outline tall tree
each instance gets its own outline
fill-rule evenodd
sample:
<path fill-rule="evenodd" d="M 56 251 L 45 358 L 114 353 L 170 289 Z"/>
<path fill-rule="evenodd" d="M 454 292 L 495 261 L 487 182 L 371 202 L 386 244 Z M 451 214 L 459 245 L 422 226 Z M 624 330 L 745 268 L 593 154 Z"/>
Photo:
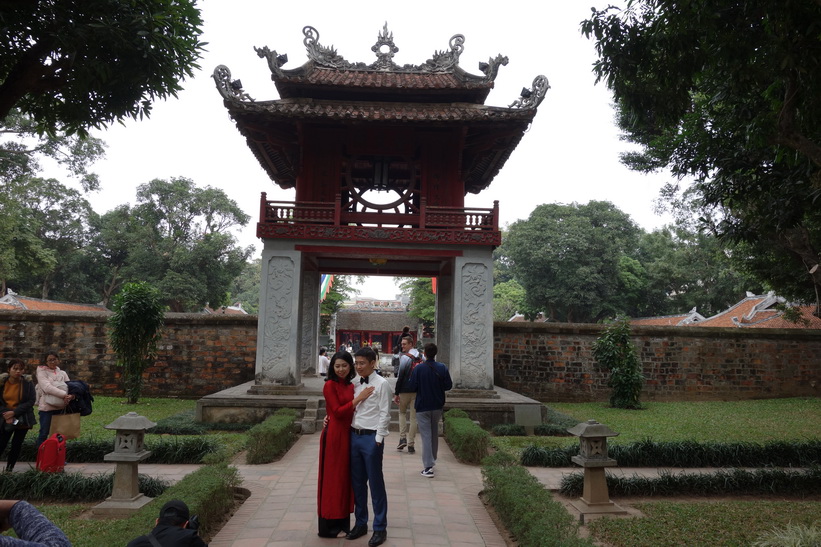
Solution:
<path fill-rule="evenodd" d="M 180 80 L 192 76 L 205 44 L 200 41 L 202 18 L 194 0 L 133 0 L 125 3 L 106 0 L 41 0 L 34 2 L 3 2 L 0 29 L 0 119 L 4 118 L 16 107 L 31 117 L 38 132 L 66 131 L 83 133 L 90 127 L 98 128 L 129 117 L 137 119 L 149 115 L 154 100 L 175 96 L 181 89 Z"/>
<path fill-rule="evenodd" d="M 362 281 L 363 276 L 353 276 L 335 275 L 331 287 L 320 305 L 320 334 L 330 334 L 333 338 L 333 333 L 329 332 L 332 318 L 342 307 L 344 302 L 360 292 L 354 285 L 354 280 Z"/>
<path fill-rule="evenodd" d="M 399 286 L 403 293 L 409 295 L 410 301 L 408 308 L 408 312 L 413 316 L 418 318 L 427 325 L 431 326 L 435 323 L 436 303 L 436 298 L 432 288 L 432 282 L 431 278 L 406 278 L 398 280 Z"/>
<path fill-rule="evenodd" d="M 687 2 L 668 0 L 630 0 L 625 10 L 613 7 L 593 11 L 591 18 L 582 22 L 582 33 L 594 39 L 599 59 L 593 66 L 598 81 L 604 81 L 615 97 L 619 123 L 628 140 L 641 146 L 640 151 L 623 154 L 623 161 L 632 168 L 643 171 L 668 169 L 678 178 L 692 177 L 704 210 L 716 233 L 735 241 L 744 241 L 758 263 L 757 273 L 784 296 L 815 301 L 821 313 L 821 302 L 817 297 L 821 283 L 821 206 L 821 83 L 821 46 L 818 23 L 821 18 L 821 2 L 806 0 L 785 3 L 778 0 L 739 2 L 735 0 L 698 0 Z M 789 283 L 783 283 L 781 273 L 788 268 L 792 270 Z"/>
<path fill-rule="evenodd" d="M 552 321 L 585 322 L 595 321 L 621 313 L 629 299 L 641 298 L 641 293 L 624 283 L 632 276 L 641 275 L 634 262 L 622 260 L 635 255 L 641 230 L 627 215 L 608 202 L 592 201 L 585 205 L 544 204 L 537 207 L 526 220 L 517 221 L 510 228 L 508 236 L 503 244 L 511 261 L 515 279 L 527 290 L 526 305 L 531 310 L 544 311 Z"/>
<path fill-rule="evenodd" d="M 142 373 L 156 357 L 156 348 L 164 322 L 164 312 L 165 308 L 162 304 L 160 295 L 156 288 L 147 283 L 130 283 L 125 285 L 122 292 L 115 297 L 114 312 L 108 322 L 110 329 L 109 336 L 112 348 L 117 356 L 118 364 L 124 368 L 123 376 L 124 390 L 127 396 L 129 404 L 136 404 L 141 394 L 142 380 Z"/>

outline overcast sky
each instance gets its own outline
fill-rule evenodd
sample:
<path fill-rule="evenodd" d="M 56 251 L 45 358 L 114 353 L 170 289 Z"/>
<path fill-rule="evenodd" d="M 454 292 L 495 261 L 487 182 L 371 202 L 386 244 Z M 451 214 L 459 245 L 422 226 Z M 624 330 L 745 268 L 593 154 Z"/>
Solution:
<path fill-rule="evenodd" d="M 262 247 L 255 234 L 260 192 L 267 191 L 269 199 L 293 200 L 293 191 L 281 191 L 265 174 L 228 116 L 210 75 L 218 64 L 226 65 L 254 100 L 278 99 L 265 60 L 258 58 L 252 47 L 266 47 L 289 56 L 285 69 L 294 69 L 307 61 L 301 29 L 308 24 L 318 30 L 320 44 L 333 47 L 348 61 L 371 63 L 376 59 L 371 49 L 385 21 L 399 50 L 393 60 L 398 64 L 423 64 L 436 50 L 447 50 L 450 38 L 457 33 L 466 36 L 460 67 L 479 75 L 478 63 L 501 53 L 509 58 L 509 65 L 501 67 L 487 105 L 506 106 L 518 98 L 522 87 L 530 87 L 536 75 L 546 75 L 551 85 L 531 127 L 498 176 L 483 193 L 465 198 L 468 206 L 489 207 L 499 199 L 502 225 L 526 218 L 541 203 L 587 203 L 590 199 L 611 201 L 648 231 L 668 221 L 653 214 L 653 202 L 668 177 L 640 175 L 619 164 L 618 155 L 630 146 L 620 141 L 609 94 L 603 85 L 595 85 L 591 67 L 595 57 L 592 43 L 581 36 L 578 23 L 590 14 L 590 2 L 549 2 L 538 13 L 523 8 L 529 3 L 470 2 L 412 2 L 330 1 L 297 2 L 200 0 L 205 21 L 203 40 L 209 43 L 196 78 L 184 82 L 185 89 L 176 100 L 157 103 L 149 120 L 129 121 L 95 134 L 108 144 L 107 158 L 95 165 L 103 189 L 87 197 L 100 214 L 135 198 L 136 187 L 153 179 L 186 176 L 199 185 L 222 188 L 253 218 L 249 225 L 236 234 L 241 244 Z M 392 281 L 371 278 L 362 289 L 362 296 L 391 298 L 398 291 Z"/>

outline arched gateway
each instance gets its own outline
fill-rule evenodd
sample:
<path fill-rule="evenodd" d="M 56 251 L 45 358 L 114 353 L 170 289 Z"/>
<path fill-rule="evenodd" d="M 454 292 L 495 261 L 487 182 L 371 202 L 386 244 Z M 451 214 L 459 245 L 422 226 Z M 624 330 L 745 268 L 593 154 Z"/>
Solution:
<path fill-rule="evenodd" d="M 462 34 L 451 37 L 448 51 L 437 52 L 423 64 L 399 66 L 391 59 L 398 50 L 386 25 L 372 48 L 378 59 L 372 64 L 346 62 L 333 48 L 322 46 L 315 28 L 302 29 L 309 59 L 303 66 L 286 71 L 287 56 L 264 47 L 255 51 L 266 59 L 281 99 L 257 102 L 248 96 L 226 66 L 217 67 L 213 76 L 229 112 L 260 164 L 280 187 L 297 191 L 294 202 L 269 201 L 262 194 L 257 235 L 264 240 L 255 384 L 251 393 L 277 392 L 284 386 L 300 387 L 302 371 L 316 367 L 320 273 L 437 277 L 437 340 L 440 360 L 448 362 L 456 389 L 493 389 L 492 344 L 492 249 L 502 241 L 498 225 L 498 202 L 486 208 L 465 208 L 465 193 L 478 193 L 490 184 L 528 128 L 549 86 L 545 77 L 539 76 L 509 108 L 483 105 L 501 65 L 509 60 L 500 55 L 479 66 L 482 75 L 467 74 L 458 64 L 464 41 Z"/>

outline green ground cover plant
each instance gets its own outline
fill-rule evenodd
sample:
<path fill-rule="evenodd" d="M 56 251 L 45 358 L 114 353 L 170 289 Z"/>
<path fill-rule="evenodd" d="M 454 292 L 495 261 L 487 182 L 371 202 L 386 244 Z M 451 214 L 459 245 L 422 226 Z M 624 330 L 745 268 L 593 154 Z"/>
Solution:
<path fill-rule="evenodd" d="M 288 408 L 281 408 L 261 423 L 250 429 L 248 433 L 246 463 L 255 464 L 269 463 L 281 457 L 297 439 L 294 429 L 294 421 L 298 414 L 296 410 Z"/>
<path fill-rule="evenodd" d="M 573 518 L 542 484 L 527 471 L 506 454 L 498 452 L 482 460 L 482 473 L 485 485 L 484 494 L 518 544 L 536 547 L 570 547 L 593 546 L 592 542 L 577 537 L 578 526 Z"/>
<path fill-rule="evenodd" d="M 808 526 L 791 522 L 784 526 L 773 528 L 773 529 L 760 535 L 752 547 L 799 547 L 815 545 L 821 545 L 821 526 Z"/>
<path fill-rule="evenodd" d="M 50 473 L 40 472 L 32 469 L 23 473 L 6 474 L 0 482 L 0 499 L 24 499 L 31 502 L 51 501 L 55 503 L 68 503 L 92 501 L 100 502 L 112 494 L 114 473 L 102 473 L 90 476 L 86 476 L 80 473 Z M 158 497 L 170 486 L 167 481 L 140 474 L 138 477 L 139 491 L 150 497 Z"/>
<path fill-rule="evenodd" d="M 773 526 L 784 527 L 790 523 L 811 526 L 819 521 L 819 506 L 818 502 L 782 501 L 732 501 L 723 500 L 698 503 L 666 502 L 638 503 L 634 506 L 646 516 L 640 518 L 620 519 L 604 518 L 593 521 L 589 527 L 595 539 L 613 547 L 678 547 L 684 545 L 691 547 L 709 547 L 751 545 L 762 535 L 772 530 Z"/>
<path fill-rule="evenodd" d="M 712 473 L 679 473 L 661 472 L 659 477 L 630 476 L 626 477 L 607 475 L 608 493 L 613 497 L 636 496 L 694 496 L 743 495 L 771 495 L 804 496 L 821 495 L 821 468 L 816 467 L 806 470 L 762 469 L 747 470 L 741 469 L 718 470 Z M 562 478 L 560 492 L 567 497 L 577 497 L 582 495 L 583 487 L 583 472 L 568 474 Z"/>
<path fill-rule="evenodd" d="M 480 463 L 487 454 L 490 446 L 490 435 L 478 425 L 473 422 L 463 410 L 454 408 L 444 413 L 444 435 L 445 439 L 459 461 L 476 464 Z"/>

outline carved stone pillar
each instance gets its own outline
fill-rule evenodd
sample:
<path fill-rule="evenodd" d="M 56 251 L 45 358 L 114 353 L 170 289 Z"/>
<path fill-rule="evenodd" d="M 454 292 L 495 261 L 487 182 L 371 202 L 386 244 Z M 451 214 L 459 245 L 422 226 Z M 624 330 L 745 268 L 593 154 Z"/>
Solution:
<path fill-rule="evenodd" d="M 320 273 L 315 269 L 310 269 L 303 265 L 301 288 L 302 293 L 299 335 L 300 339 L 299 346 L 299 366 L 301 374 L 307 372 L 315 374 L 318 362 L 318 338 L 320 311 L 319 293 L 320 285 Z"/>
<path fill-rule="evenodd" d="M 301 253 L 297 251 L 277 248 L 268 240 L 262 254 L 262 264 L 255 380 L 256 391 L 265 391 L 264 387 L 285 386 L 301 386 L 301 371 L 298 365 L 299 347 L 299 328 L 301 273 Z"/>
<path fill-rule="evenodd" d="M 437 279 L 436 310 L 435 324 L 436 332 L 436 341 L 438 349 L 437 360 L 450 365 L 452 361 L 451 340 L 452 334 L 454 289 L 453 274 L 453 264 L 451 263 L 447 269 L 443 269 Z M 451 373 L 453 376 L 453 371 L 451 367 Z"/>
<path fill-rule="evenodd" d="M 493 292 L 492 275 L 492 257 L 489 251 L 485 253 L 476 253 L 472 256 L 457 257 L 454 262 L 453 291 L 453 310 L 451 340 L 451 357 L 450 370 L 454 380 L 455 387 L 459 389 L 493 389 L 493 324 L 492 301 Z"/>

